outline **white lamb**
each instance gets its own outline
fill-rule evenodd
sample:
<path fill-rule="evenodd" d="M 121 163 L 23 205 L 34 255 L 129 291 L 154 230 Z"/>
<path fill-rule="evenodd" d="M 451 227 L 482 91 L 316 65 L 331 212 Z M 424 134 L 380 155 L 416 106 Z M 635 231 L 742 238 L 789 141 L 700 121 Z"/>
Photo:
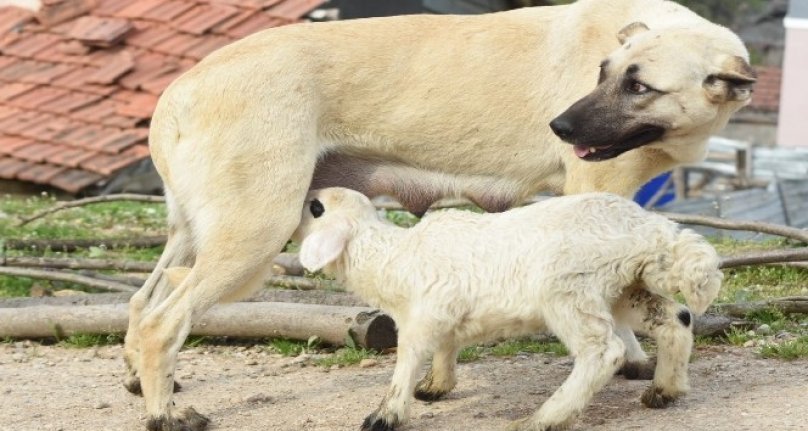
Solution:
<path fill-rule="evenodd" d="M 562 385 L 532 416 L 511 424 L 510 430 L 557 430 L 567 428 L 592 397 L 608 381 L 624 361 L 625 346 L 615 332 L 615 321 L 626 323 L 636 331 L 652 336 L 658 342 L 658 361 L 652 386 L 641 397 L 647 407 L 663 407 L 688 390 L 687 369 L 692 344 L 691 313 L 671 298 L 679 291 L 694 313 L 703 313 L 718 293 L 722 277 L 716 252 L 703 238 L 620 197 L 607 194 L 588 194 L 555 198 L 499 214 L 482 214 L 453 210 L 432 213 L 413 228 L 399 228 L 381 219 L 367 197 L 349 189 L 333 188 L 311 192 L 294 239 L 301 240 L 300 261 L 308 270 L 322 269 L 372 305 L 387 311 L 398 324 L 397 362 L 390 387 L 379 408 L 366 418 L 362 430 L 391 430 L 406 420 L 413 393 L 418 399 L 435 400 L 449 392 L 456 384 L 455 369 L 457 353 L 464 345 L 510 336 L 518 336 L 550 330 L 564 343 L 575 358 L 574 370 Z M 416 375 L 430 354 L 434 354 L 430 371 L 416 386 Z"/>

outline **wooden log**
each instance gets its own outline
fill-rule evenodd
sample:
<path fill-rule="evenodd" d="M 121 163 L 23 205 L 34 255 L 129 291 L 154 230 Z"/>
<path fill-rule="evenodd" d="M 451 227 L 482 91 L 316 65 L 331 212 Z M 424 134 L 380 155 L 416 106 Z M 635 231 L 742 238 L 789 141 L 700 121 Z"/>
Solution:
<path fill-rule="evenodd" d="M 785 314 L 808 314 L 808 296 L 796 296 L 792 297 L 786 297 L 743 303 L 714 304 L 712 309 L 721 314 L 733 317 L 744 317 L 751 313 L 771 309 L 775 309 Z"/>
<path fill-rule="evenodd" d="M 303 303 L 338 306 L 350 306 L 367 307 L 366 303 L 352 293 L 326 290 L 263 289 L 243 302 L 272 302 Z M 90 295 L 71 296 L 63 297 L 34 297 L 0 298 L 0 308 L 12 308 L 31 307 L 48 305 L 53 306 L 77 306 L 127 303 L 133 293 L 97 293 Z"/>
<path fill-rule="evenodd" d="M 71 252 L 84 248 L 95 247 L 103 247 L 110 249 L 130 247 L 135 248 L 147 248 L 161 246 L 165 244 L 166 240 L 166 236 L 147 236 L 139 238 L 121 238 L 97 239 L 6 239 L 4 243 L 5 248 L 11 250 L 31 249 L 44 250 L 49 249 L 54 251 Z"/>
<path fill-rule="evenodd" d="M 5 256 L 0 258 L 0 266 L 10 266 L 40 268 L 66 269 L 109 270 L 143 272 L 151 272 L 155 266 L 155 262 L 150 262 L 123 260 L 88 259 L 72 258 L 27 257 Z"/>
<path fill-rule="evenodd" d="M 338 346 L 346 345 L 350 338 L 356 346 L 382 350 L 396 345 L 396 333 L 394 321 L 387 315 L 378 310 L 365 307 L 348 307 L 306 304 L 266 302 L 223 304 L 212 307 L 191 329 L 191 334 L 207 336 L 227 336 L 249 338 L 280 337 L 303 340 L 316 336 L 325 343 Z M 128 321 L 128 306 L 124 304 L 111 304 L 69 307 L 45 306 L 0 309 L 0 337 L 26 338 L 59 337 L 82 333 L 121 333 L 126 330 Z"/>
<path fill-rule="evenodd" d="M 718 314 L 713 314 L 709 313 L 696 317 L 694 324 L 694 334 L 700 336 L 714 337 L 724 335 L 733 328 L 746 329 L 750 329 L 755 325 L 751 322 L 741 319 Z"/>

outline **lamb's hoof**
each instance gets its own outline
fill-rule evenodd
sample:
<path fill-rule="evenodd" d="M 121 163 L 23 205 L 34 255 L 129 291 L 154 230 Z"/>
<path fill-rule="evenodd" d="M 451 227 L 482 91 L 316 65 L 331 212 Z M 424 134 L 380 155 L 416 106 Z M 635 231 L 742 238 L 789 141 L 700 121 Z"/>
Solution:
<path fill-rule="evenodd" d="M 445 396 L 450 391 L 439 391 L 424 389 L 416 388 L 414 395 L 415 398 L 422 401 L 435 401 L 439 400 Z"/>
<path fill-rule="evenodd" d="M 198 413 L 192 407 L 188 407 L 181 412 L 177 417 L 167 417 L 163 416 L 155 418 L 153 417 L 148 420 L 147 425 L 148 431 L 200 431 L 205 430 L 210 421 L 208 418 Z"/>
<path fill-rule="evenodd" d="M 621 367 L 617 373 L 619 375 L 623 375 L 626 380 L 653 380 L 656 367 L 656 358 L 650 358 L 644 362 L 627 362 Z"/>
<path fill-rule="evenodd" d="M 527 417 L 510 423 L 506 431 L 563 431 L 569 429 L 569 425 L 565 424 L 543 425 L 534 423 L 531 417 Z"/>
<path fill-rule="evenodd" d="M 365 418 L 360 431 L 392 431 L 395 429 L 395 425 L 382 418 L 380 418 L 374 413 Z"/>
<path fill-rule="evenodd" d="M 645 391 L 641 397 L 641 401 L 646 407 L 658 409 L 659 408 L 664 408 L 671 404 L 678 397 L 675 395 L 664 394 L 661 388 L 652 385 Z"/>
<path fill-rule="evenodd" d="M 124 383 L 124 387 L 131 393 L 135 395 L 142 396 L 142 389 L 140 379 L 136 377 L 127 379 Z M 181 385 L 177 381 L 173 381 L 173 392 L 176 393 L 181 391 Z"/>

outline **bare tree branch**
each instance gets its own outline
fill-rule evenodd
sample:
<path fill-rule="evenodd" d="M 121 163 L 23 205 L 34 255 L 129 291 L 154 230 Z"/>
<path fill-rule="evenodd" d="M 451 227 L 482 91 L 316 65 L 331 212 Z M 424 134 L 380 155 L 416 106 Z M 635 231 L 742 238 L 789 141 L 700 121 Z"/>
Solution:
<path fill-rule="evenodd" d="M 66 258 L 28 257 L 17 257 L 9 256 L 0 258 L 0 266 L 9 266 L 39 268 L 66 269 L 71 269 L 78 270 L 82 269 L 93 270 L 112 270 L 142 272 L 151 272 L 155 266 L 154 262 L 131 261 L 125 260 L 112 260 L 90 259 Z"/>
<path fill-rule="evenodd" d="M 808 243 L 808 230 L 801 229 L 777 224 L 761 222 L 749 221 L 731 220 L 714 217 L 687 214 L 683 214 L 660 212 L 660 214 L 675 222 L 683 224 L 690 224 L 707 226 L 727 230 L 736 230 L 751 231 L 780 236 L 796 240 L 801 242 Z"/>
<path fill-rule="evenodd" d="M 100 239 L 30 239 L 26 240 L 20 239 L 6 239 L 3 245 L 7 249 L 13 249 L 17 250 L 34 248 L 40 250 L 50 249 L 56 251 L 71 252 L 81 248 L 98 247 L 102 246 L 108 249 L 122 248 L 126 247 L 141 248 L 147 248 L 160 246 L 165 244 L 166 240 L 166 236 L 148 236 L 140 238 L 122 238 Z"/>
<path fill-rule="evenodd" d="M 47 209 L 36 213 L 28 217 L 23 218 L 19 221 L 18 226 L 22 226 L 32 221 L 62 210 L 103 202 L 120 201 L 134 201 L 156 203 L 164 203 L 166 199 L 162 196 L 157 196 L 134 194 L 113 194 L 62 202 Z"/>
<path fill-rule="evenodd" d="M 0 275 L 5 275 L 19 277 L 24 277 L 57 281 L 62 281 L 75 283 L 98 289 L 115 292 L 135 292 L 137 288 L 129 285 L 110 281 L 100 280 L 89 277 L 62 271 L 55 271 L 37 270 L 25 268 L 9 267 L 4 266 L 0 268 Z"/>
<path fill-rule="evenodd" d="M 755 252 L 745 254 L 738 256 L 731 256 L 722 258 L 720 265 L 722 269 L 741 266 L 793 262 L 797 262 L 808 261 L 808 247 L 794 249 L 774 250 Z"/>

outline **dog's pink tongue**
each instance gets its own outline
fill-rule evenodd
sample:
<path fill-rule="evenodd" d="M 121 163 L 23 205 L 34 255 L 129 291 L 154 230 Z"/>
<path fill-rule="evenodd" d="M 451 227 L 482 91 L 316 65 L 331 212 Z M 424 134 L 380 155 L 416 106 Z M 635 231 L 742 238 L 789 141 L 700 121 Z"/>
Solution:
<path fill-rule="evenodd" d="M 586 156 L 589 152 L 589 147 L 581 145 L 573 145 L 573 148 L 575 153 L 577 157 L 582 158 Z"/>

